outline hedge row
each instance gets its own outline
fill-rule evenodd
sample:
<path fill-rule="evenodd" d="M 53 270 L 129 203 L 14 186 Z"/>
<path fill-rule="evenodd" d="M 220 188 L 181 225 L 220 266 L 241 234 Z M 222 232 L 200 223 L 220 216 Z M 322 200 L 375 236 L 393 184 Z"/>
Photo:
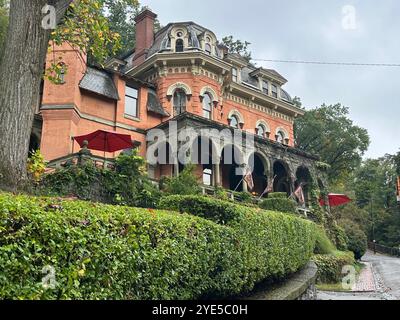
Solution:
<path fill-rule="evenodd" d="M 219 224 L 191 215 L 159 210 L 142 209 L 49 198 L 38 198 L 0 193 L 0 298 L 5 299 L 192 299 L 230 296 L 252 289 L 255 283 L 264 279 L 280 277 L 297 270 L 309 260 L 315 241 L 313 224 L 303 220 L 277 213 L 248 210 L 244 207 L 234 206 L 238 214 L 225 225 Z M 51 285 L 54 270 L 55 288 L 45 288 L 42 282 Z M 214 201 L 216 207 L 227 204 Z M 208 203 L 208 199 L 200 198 L 200 202 Z M 212 210 L 212 205 L 208 204 L 207 210 Z"/>
<path fill-rule="evenodd" d="M 323 283 L 337 283 L 345 276 L 342 272 L 342 268 L 346 265 L 354 265 L 355 262 L 353 252 L 346 252 L 336 251 L 331 254 L 320 254 L 313 256 L 312 260 L 315 262 L 318 268 L 317 278 L 318 282 Z"/>
<path fill-rule="evenodd" d="M 191 299 L 211 295 L 221 296 L 238 293 L 241 289 L 239 267 L 242 258 L 238 255 L 238 246 L 233 229 L 196 217 L 174 213 L 107 205 L 78 201 L 67 201 L 0 194 L 0 299 Z M 42 282 L 43 277 L 51 275 L 53 269 L 57 286 L 53 289 L 44 289 Z M 44 282 L 51 284 L 50 278 Z M 52 268 L 44 269 L 47 265 Z"/>
<path fill-rule="evenodd" d="M 315 224 L 309 221 L 298 218 L 292 215 L 262 210 L 258 208 L 246 207 L 229 202 L 206 197 L 177 195 L 161 198 L 160 207 L 173 209 L 182 212 L 190 213 L 231 227 L 235 230 L 237 239 L 239 240 L 241 253 L 237 253 L 243 258 L 241 272 L 243 276 L 243 285 L 246 290 L 252 288 L 254 284 L 265 279 L 277 279 L 296 271 L 307 263 L 312 255 L 315 244 Z"/>

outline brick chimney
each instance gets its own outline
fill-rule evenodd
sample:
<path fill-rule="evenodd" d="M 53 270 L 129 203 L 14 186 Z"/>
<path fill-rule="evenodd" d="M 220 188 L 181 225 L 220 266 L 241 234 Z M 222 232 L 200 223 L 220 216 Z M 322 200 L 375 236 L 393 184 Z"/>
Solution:
<path fill-rule="evenodd" d="M 134 66 L 138 66 L 145 61 L 148 50 L 153 44 L 154 40 L 154 22 L 157 17 L 157 15 L 148 9 L 147 9 L 142 12 L 135 18 L 136 26 L 136 44 L 134 60 L 133 62 Z"/>

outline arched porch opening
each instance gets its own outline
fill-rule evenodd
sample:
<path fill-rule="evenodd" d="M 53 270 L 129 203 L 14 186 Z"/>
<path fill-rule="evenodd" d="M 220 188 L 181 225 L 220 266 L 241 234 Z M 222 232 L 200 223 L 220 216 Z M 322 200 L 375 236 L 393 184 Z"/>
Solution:
<path fill-rule="evenodd" d="M 281 192 L 286 193 L 289 197 L 291 193 L 290 179 L 289 170 L 286 164 L 279 160 L 274 162 L 273 169 L 275 179 L 274 181 L 273 188 L 274 192 Z"/>
<path fill-rule="evenodd" d="M 308 207 L 310 205 L 311 195 L 311 189 L 313 181 L 309 170 L 307 167 L 301 166 L 296 170 L 296 174 L 295 189 L 297 189 L 302 183 L 302 187 L 304 196 L 305 204 Z"/>
<path fill-rule="evenodd" d="M 243 176 L 242 167 L 243 163 L 243 159 L 242 155 L 240 151 L 236 146 L 232 145 L 228 145 L 223 148 L 221 156 L 222 187 L 230 190 L 243 191 L 243 182 L 241 181 Z"/>
<path fill-rule="evenodd" d="M 176 161 L 174 161 L 173 154 L 173 152 L 171 146 L 168 142 L 164 141 L 158 144 L 156 150 L 155 148 L 154 156 L 159 169 L 159 178 L 166 176 L 170 177 L 171 176 L 176 175 L 178 170 Z"/>
<path fill-rule="evenodd" d="M 203 185 L 208 186 L 213 186 L 217 184 L 219 173 L 217 166 L 219 166 L 218 154 L 215 146 L 209 137 L 199 136 L 194 141 L 191 148 L 191 163 L 197 166 L 195 172 L 201 181 Z"/>
<path fill-rule="evenodd" d="M 250 156 L 249 161 L 249 166 L 252 170 L 253 181 L 254 183 L 254 187 L 252 191 L 253 192 L 259 195 L 261 195 L 265 190 L 267 186 L 268 182 L 267 174 L 268 170 L 268 165 L 266 159 L 261 155 L 257 153 L 254 153 Z"/>

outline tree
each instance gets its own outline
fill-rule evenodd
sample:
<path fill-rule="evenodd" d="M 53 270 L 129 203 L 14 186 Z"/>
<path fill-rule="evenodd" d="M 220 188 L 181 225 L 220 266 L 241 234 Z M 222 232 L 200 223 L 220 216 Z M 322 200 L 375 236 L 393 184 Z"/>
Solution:
<path fill-rule="evenodd" d="M 26 179 L 26 163 L 28 155 L 29 139 L 35 112 L 39 105 L 41 79 L 42 79 L 48 46 L 50 38 L 57 44 L 67 41 L 71 46 L 90 53 L 101 60 L 107 56 L 110 48 L 116 50 L 115 42 L 119 37 L 111 32 L 102 11 L 103 0 L 79 0 L 71 4 L 73 0 L 11 0 L 10 5 L 9 22 L 4 49 L 4 55 L 0 63 L 0 177 L 0 186 L 9 189 L 14 189 L 21 185 Z M 55 60 L 47 71 L 47 76 L 57 80 L 57 64 Z M 53 20 L 59 27 L 56 31 L 43 27 L 42 22 L 48 22 Z M 47 11 L 44 15 L 41 10 Z M 53 7 L 44 7 L 48 5 Z"/>
<path fill-rule="evenodd" d="M 304 116 L 297 118 L 294 125 L 295 137 L 298 148 L 307 152 L 319 155 L 322 161 L 329 164 L 328 177 L 332 183 L 338 183 L 342 181 L 356 168 L 360 165 L 364 153 L 367 149 L 370 142 L 367 130 L 353 124 L 353 121 L 348 118 L 349 110 L 340 104 L 332 105 L 328 106 L 324 104 L 320 107 L 312 110 L 306 111 Z"/>
<path fill-rule="evenodd" d="M 251 53 L 252 52 L 248 51 L 248 47 L 251 43 L 246 41 L 236 40 L 233 39 L 233 36 L 227 36 L 222 39 L 223 44 L 227 47 L 230 53 L 236 53 L 240 55 L 244 58 L 249 62 L 250 62 L 252 58 Z"/>

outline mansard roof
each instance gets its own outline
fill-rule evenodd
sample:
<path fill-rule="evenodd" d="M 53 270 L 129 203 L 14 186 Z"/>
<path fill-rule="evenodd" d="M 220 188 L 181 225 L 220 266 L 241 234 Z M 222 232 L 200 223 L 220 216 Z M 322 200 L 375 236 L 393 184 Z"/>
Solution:
<path fill-rule="evenodd" d="M 79 84 L 80 88 L 103 96 L 115 100 L 119 100 L 119 97 L 117 89 L 112 78 L 108 72 L 91 67 L 88 67 L 85 74 L 81 80 Z"/>

